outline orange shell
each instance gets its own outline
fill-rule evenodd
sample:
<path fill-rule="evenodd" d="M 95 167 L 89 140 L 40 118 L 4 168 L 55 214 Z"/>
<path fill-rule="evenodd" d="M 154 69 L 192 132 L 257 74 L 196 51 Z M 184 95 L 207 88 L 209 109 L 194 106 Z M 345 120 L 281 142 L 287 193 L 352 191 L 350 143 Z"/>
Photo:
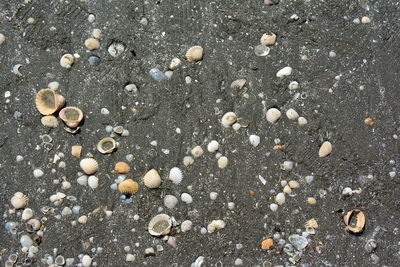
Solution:
<path fill-rule="evenodd" d="M 268 238 L 268 239 L 263 240 L 261 244 L 262 251 L 263 250 L 267 250 L 271 248 L 274 244 L 274 242 L 272 238 Z"/>
<path fill-rule="evenodd" d="M 375 125 L 373 124 L 375 123 L 373 118 L 369 117 L 367 117 L 364 121 L 364 123 L 368 125 L 369 126 Z"/>
<path fill-rule="evenodd" d="M 118 189 L 121 193 L 126 194 L 135 194 L 138 190 L 139 186 L 137 182 L 136 182 L 131 179 L 126 179 L 118 185 Z"/>
<path fill-rule="evenodd" d="M 123 162 L 117 162 L 115 166 L 114 171 L 119 174 L 125 174 L 129 172 L 130 171 L 130 167 L 127 163 Z"/>
<path fill-rule="evenodd" d="M 360 210 L 356 209 L 354 209 L 350 211 L 343 217 L 343 219 L 346 225 L 346 230 L 353 233 L 358 233 L 362 232 L 365 226 L 365 217 L 364 213 Z M 355 226 L 350 225 L 350 220 L 353 215 L 356 216 L 357 221 Z"/>

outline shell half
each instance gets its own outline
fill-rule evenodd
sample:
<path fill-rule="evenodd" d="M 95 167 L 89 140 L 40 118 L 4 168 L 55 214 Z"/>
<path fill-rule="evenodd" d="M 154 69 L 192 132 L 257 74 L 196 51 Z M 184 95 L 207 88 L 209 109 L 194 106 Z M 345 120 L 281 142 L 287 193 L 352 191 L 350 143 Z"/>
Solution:
<path fill-rule="evenodd" d="M 154 236 L 161 236 L 169 234 L 172 226 L 172 221 L 171 217 L 166 214 L 160 214 L 154 217 L 153 217 L 149 223 L 148 228 L 149 233 Z"/>
<path fill-rule="evenodd" d="M 111 153 L 115 150 L 116 146 L 116 143 L 114 139 L 110 137 L 107 137 L 100 140 L 97 145 L 97 149 L 100 153 L 105 154 Z"/>
<path fill-rule="evenodd" d="M 65 103 L 65 99 L 62 95 L 58 94 L 56 94 L 54 90 L 50 89 L 42 89 L 36 94 L 35 101 L 36 106 L 39 111 L 42 115 L 50 115 L 54 113 L 62 107 Z"/>
<path fill-rule="evenodd" d="M 75 107 L 66 107 L 61 110 L 59 114 L 60 117 L 68 127 L 73 128 L 75 128 L 79 125 L 83 118 L 83 113 L 79 108 Z"/>
<path fill-rule="evenodd" d="M 138 183 L 131 179 L 126 179 L 118 185 L 118 189 L 121 193 L 126 194 L 134 194 L 138 191 L 139 187 Z"/>
<path fill-rule="evenodd" d="M 95 173 L 98 169 L 98 164 L 96 160 L 92 158 L 85 158 L 80 161 L 80 166 L 81 168 L 85 173 L 90 175 L 91 174 Z"/>

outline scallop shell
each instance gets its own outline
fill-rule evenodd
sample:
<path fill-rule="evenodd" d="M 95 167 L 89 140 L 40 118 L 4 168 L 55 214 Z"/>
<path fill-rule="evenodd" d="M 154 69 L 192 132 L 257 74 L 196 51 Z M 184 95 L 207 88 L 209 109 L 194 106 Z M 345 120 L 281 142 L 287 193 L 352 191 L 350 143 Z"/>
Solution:
<path fill-rule="evenodd" d="M 221 119 L 221 123 L 223 127 L 228 128 L 237 121 L 237 117 L 235 113 L 233 112 L 226 112 Z"/>
<path fill-rule="evenodd" d="M 268 239 L 263 240 L 261 244 L 262 251 L 263 250 L 267 250 L 271 248 L 274 244 L 274 242 L 272 238 L 268 238 Z"/>
<path fill-rule="evenodd" d="M 148 230 L 151 235 L 156 236 L 161 236 L 169 234 L 172 226 L 172 222 L 171 217 L 166 214 L 160 214 L 152 218 L 148 225 Z"/>
<path fill-rule="evenodd" d="M 175 184 L 180 184 L 183 178 L 183 176 L 182 172 L 179 168 L 175 167 L 174 167 L 170 170 L 169 175 L 169 180 L 170 180 Z"/>
<path fill-rule="evenodd" d="M 82 146 L 76 145 L 77 146 L 72 146 L 71 151 L 71 155 L 77 158 L 80 158 L 82 150 Z"/>
<path fill-rule="evenodd" d="M 98 164 L 96 160 L 92 158 L 85 158 L 80 161 L 80 166 L 81 168 L 85 173 L 90 175 L 91 174 L 95 173 L 98 169 Z"/>
<path fill-rule="evenodd" d="M 12 206 L 16 209 L 20 209 L 24 208 L 27 204 L 29 199 L 27 198 L 29 197 L 25 196 L 22 192 L 16 192 L 12 198 L 11 197 L 11 202 Z"/>
<path fill-rule="evenodd" d="M 35 101 L 36 106 L 39 111 L 42 115 L 50 115 L 54 113 L 62 107 L 65 103 L 65 99 L 62 95 L 58 94 L 56 94 L 54 90 L 50 89 L 42 89 L 36 94 Z"/>
<path fill-rule="evenodd" d="M 75 128 L 79 125 L 83 118 L 83 113 L 79 108 L 75 107 L 66 107 L 61 110 L 59 114 L 60 117 L 68 127 L 73 128 Z"/>
<path fill-rule="evenodd" d="M 146 187 L 151 188 L 156 188 L 160 186 L 162 182 L 161 178 L 158 172 L 154 169 L 152 169 L 145 174 L 143 178 L 143 181 Z"/>
<path fill-rule="evenodd" d="M 130 170 L 130 166 L 125 162 L 121 162 L 123 161 L 119 162 L 118 162 L 115 164 L 114 171 L 119 174 L 125 174 L 129 172 Z"/>
<path fill-rule="evenodd" d="M 103 154 L 112 153 L 116 147 L 116 143 L 114 139 L 110 137 L 107 137 L 100 140 L 97 145 L 97 150 L 101 153 Z"/>
<path fill-rule="evenodd" d="M 121 193 L 126 194 L 134 194 L 138 191 L 139 187 L 138 183 L 131 179 L 126 179 L 118 185 L 118 189 Z"/>
<path fill-rule="evenodd" d="M 52 115 L 46 115 L 48 116 L 43 116 L 41 119 L 42 126 L 43 125 L 47 127 L 54 128 L 56 128 L 58 125 L 58 121 L 56 117 Z"/>
<path fill-rule="evenodd" d="M 325 157 L 329 155 L 332 151 L 332 145 L 329 141 L 325 141 L 321 146 L 319 150 L 319 157 Z"/>
<path fill-rule="evenodd" d="M 186 53 L 186 57 L 189 62 L 192 62 L 201 60 L 203 57 L 204 51 L 202 47 L 200 46 L 192 46 Z"/>

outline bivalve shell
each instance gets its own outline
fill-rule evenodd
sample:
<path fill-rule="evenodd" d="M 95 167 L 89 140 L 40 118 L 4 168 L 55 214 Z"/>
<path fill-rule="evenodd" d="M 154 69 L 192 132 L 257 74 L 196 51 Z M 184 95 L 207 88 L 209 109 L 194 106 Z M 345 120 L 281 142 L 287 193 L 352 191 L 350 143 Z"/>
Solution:
<path fill-rule="evenodd" d="M 92 158 L 85 158 L 80 161 L 80 166 L 81 168 L 85 173 L 90 175 L 91 174 L 95 173 L 98 169 L 98 164 L 96 160 Z"/>
<path fill-rule="evenodd" d="M 151 235 L 156 236 L 161 236 L 169 234 L 172 226 L 172 222 L 171 217 L 166 214 L 160 214 L 152 218 L 148 225 L 148 230 Z"/>
<path fill-rule="evenodd" d="M 56 128 L 58 125 L 58 121 L 56 117 L 52 115 L 46 115 L 48 116 L 43 116 L 41 119 L 41 121 L 42 125 L 50 128 Z"/>
<path fill-rule="evenodd" d="M 131 179 L 126 179 L 118 185 L 118 189 L 121 193 L 126 194 L 134 194 L 138 191 L 139 187 L 138 183 Z"/>
<path fill-rule="evenodd" d="M 125 162 L 121 162 L 123 161 L 119 162 L 118 162 L 115 164 L 114 171 L 119 174 L 127 174 L 130 170 L 130 166 Z"/>
<path fill-rule="evenodd" d="M 271 108 L 267 111 L 266 116 L 266 118 L 268 122 L 273 123 L 275 123 L 281 116 L 281 111 L 280 111 L 276 108 Z"/>
<path fill-rule="evenodd" d="M 365 226 L 365 217 L 364 213 L 360 210 L 356 209 L 354 209 L 350 211 L 343 217 L 343 219 L 346 225 L 346 230 L 353 233 L 358 233 L 362 232 Z M 350 224 L 350 221 L 353 216 L 356 216 L 356 223 L 354 226 Z"/>
<path fill-rule="evenodd" d="M 332 151 L 332 145 L 329 141 L 325 141 L 321 146 L 319 150 L 319 157 L 325 157 L 329 155 Z"/>
<path fill-rule="evenodd" d="M 146 187 L 151 188 L 156 188 L 160 186 L 162 182 L 161 178 L 158 172 L 154 169 L 152 169 L 145 174 L 143 178 L 143 181 Z"/>
<path fill-rule="evenodd" d="M 35 101 L 36 106 L 39 112 L 43 115 L 50 115 L 54 113 L 62 107 L 65 103 L 65 99 L 62 95 L 58 94 L 56 94 L 54 90 L 50 89 L 42 89 L 36 94 Z"/>
<path fill-rule="evenodd" d="M 186 57 L 189 62 L 193 62 L 201 60 L 203 57 L 204 51 L 202 47 L 200 46 L 192 46 L 186 53 Z"/>
<path fill-rule="evenodd" d="M 66 107 L 61 110 L 59 114 L 60 117 L 68 127 L 73 128 L 75 128 L 79 125 L 83 118 L 83 113 L 79 108 L 75 107 Z"/>
<path fill-rule="evenodd" d="M 169 175 L 169 180 L 170 180 L 175 184 L 180 184 L 183 178 L 183 176 L 182 172 L 179 168 L 175 167 L 174 167 L 170 170 Z"/>
<path fill-rule="evenodd" d="M 261 44 L 266 46 L 270 45 L 274 45 L 276 41 L 277 37 L 276 34 L 272 33 L 273 34 L 265 34 L 267 33 L 263 34 L 261 38 L 260 37 L 260 42 Z"/>
<path fill-rule="evenodd" d="M 274 242 L 272 238 L 268 238 L 268 239 L 263 240 L 261 244 L 261 246 L 262 250 L 269 250 L 274 244 Z"/>
<path fill-rule="evenodd" d="M 107 137 L 100 140 L 97 145 L 97 149 L 100 153 L 105 154 L 111 153 L 115 150 L 116 146 L 116 143 L 114 139 L 110 137 Z"/>
<path fill-rule="evenodd" d="M 26 196 L 21 192 L 16 192 L 12 198 L 11 197 L 11 202 L 12 206 L 16 209 L 20 209 L 24 208 L 28 204 L 28 200 L 29 200 L 27 196 Z"/>
<path fill-rule="evenodd" d="M 235 113 L 233 112 L 226 112 L 221 119 L 221 123 L 223 127 L 228 128 L 237 121 L 237 117 Z"/>
<path fill-rule="evenodd" d="M 163 200 L 164 204 L 167 208 L 172 209 L 177 205 L 178 201 L 178 199 L 173 195 L 166 195 Z"/>

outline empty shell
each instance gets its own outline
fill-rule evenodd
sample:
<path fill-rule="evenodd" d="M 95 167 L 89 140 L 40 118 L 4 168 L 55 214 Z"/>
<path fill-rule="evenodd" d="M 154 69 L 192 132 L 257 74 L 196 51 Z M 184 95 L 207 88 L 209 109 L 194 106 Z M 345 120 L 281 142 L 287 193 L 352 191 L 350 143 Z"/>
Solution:
<path fill-rule="evenodd" d="M 365 224 L 365 217 L 364 213 L 360 210 L 356 209 L 354 209 L 350 211 L 343 217 L 343 219 L 346 225 L 346 230 L 353 233 L 359 233 L 363 231 Z M 356 216 L 356 225 L 351 225 L 350 221 L 353 216 Z"/>
<path fill-rule="evenodd" d="M 107 137 L 100 140 L 97 145 L 97 149 L 100 153 L 105 154 L 112 153 L 116 147 L 116 143 L 114 139 L 110 137 Z"/>
<path fill-rule="evenodd" d="M 12 198 L 11 199 L 11 203 L 12 205 L 15 209 L 19 209 L 23 208 L 27 205 L 28 201 L 28 197 L 27 197 L 21 192 L 16 192 Z"/>
<path fill-rule="evenodd" d="M 126 194 L 134 194 L 138 191 L 139 187 L 138 183 L 134 181 L 131 179 L 126 179 L 118 185 L 118 189 L 121 193 Z"/>
<path fill-rule="evenodd" d="M 130 166 L 125 162 L 117 162 L 115 165 L 114 170 L 116 173 L 121 174 L 125 174 L 129 172 L 130 170 Z"/>
<path fill-rule="evenodd" d="M 170 171 L 169 176 L 169 180 L 170 180 L 175 184 L 180 184 L 183 178 L 183 175 L 181 170 L 177 167 L 173 167 Z"/>
<path fill-rule="evenodd" d="M 62 95 L 58 94 L 56 94 L 54 90 L 50 89 L 42 89 L 36 94 L 35 101 L 36 106 L 39 111 L 42 115 L 50 115 L 54 113 L 62 107 L 65 103 L 65 99 Z"/>
<path fill-rule="evenodd" d="M 75 128 L 79 125 L 83 118 L 83 113 L 79 108 L 75 107 L 66 107 L 61 110 L 59 114 L 60 117 L 68 127 L 73 128 Z"/>
<path fill-rule="evenodd" d="M 193 46 L 187 51 L 186 56 L 187 60 L 190 62 L 192 62 L 200 60 L 203 58 L 204 51 L 202 47 L 200 46 Z"/>
<path fill-rule="evenodd" d="M 96 160 L 92 158 L 85 158 L 80 161 L 80 166 L 83 171 L 87 174 L 91 174 L 95 173 L 98 169 L 98 164 Z"/>
<path fill-rule="evenodd" d="M 281 116 L 281 112 L 277 109 L 275 108 L 271 108 L 267 111 L 266 115 L 267 121 L 271 123 L 275 123 Z"/>
<path fill-rule="evenodd" d="M 160 236 L 169 234 L 172 226 L 172 222 L 171 217 L 166 214 L 160 214 L 152 218 L 148 225 L 148 230 L 151 235 L 156 236 Z"/>
<path fill-rule="evenodd" d="M 162 181 L 160 176 L 158 172 L 154 169 L 152 169 L 145 174 L 143 178 L 143 181 L 146 187 L 151 188 L 156 188 L 160 186 Z"/>
<path fill-rule="evenodd" d="M 46 115 L 48 116 L 43 116 L 41 119 L 42 126 L 43 125 L 47 127 L 54 128 L 56 128 L 58 125 L 58 121 L 56 117 L 52 115 Z"/>
<path fill-rule="evenodd" d="M 325 157 L 329 155 L 332 151 L 332 145 L 329 141 L 325 141 L 321 146 L 319 150 L 319 157 Z"/>

